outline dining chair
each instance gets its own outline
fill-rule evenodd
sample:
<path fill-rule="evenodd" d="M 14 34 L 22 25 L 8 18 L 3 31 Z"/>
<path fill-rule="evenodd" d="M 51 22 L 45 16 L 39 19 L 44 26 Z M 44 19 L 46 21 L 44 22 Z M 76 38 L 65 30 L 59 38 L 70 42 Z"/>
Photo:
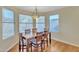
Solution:
<path fill-rule="evenodd" d="M 31 33 L 31 29 L 26 29 L 25 32 L 25 34 L 30 34 Z"/>
<path fill-rule="evenodd" d="M 49 32 L 49 42 L 51 45 L 51 32 Z"/>
<path fill-rule="evenodd" d="M 46 44 L 48 48 L 48 35 L 49 35 L 48 31 L 44 31 L 44 34 L 42 35 L 44 42 L 45 46 Z"/>
<path fill-rule="evenodd" d="M 19 52 L 26 52 L 27 51 L 28 53 L 30 46 L 31 48 L 31 43 L 28 43 L 28 41 L 22 34 L 21 32 L 19 35 Z"/>
<path fill-rule="evenodd" d="M 48 28 L 44 28 L 44 31 L 48 31 Z"/>
<path fill-rule="evenodd" d="M 42 53 L 43 50 L 42 47 L 43 47 L 42 42 L 43 44 L 42 36 L 35 36 L 35 38 L 33 38 L 32 42 L 32 46 L 35 50 L 36 48 L 37 53 L 38 52 L 40 47 Z"/>
<path fill-rule="evenodd" d="M 32 33 L 36 33 L 37 32 L 37 28 L 32 28 Z"/>
<path fill-rule="evenodd" d="M 19 35 L 19 52 L 21 52 L 28 51 L 26 38 L 24 37 L 23 36 L 21 32 Z"/>

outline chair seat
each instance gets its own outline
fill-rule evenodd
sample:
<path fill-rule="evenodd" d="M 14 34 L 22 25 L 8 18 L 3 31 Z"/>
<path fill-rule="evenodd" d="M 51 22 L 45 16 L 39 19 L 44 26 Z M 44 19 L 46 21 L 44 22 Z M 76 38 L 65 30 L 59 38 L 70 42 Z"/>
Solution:
<path fill-rule="evenodd" d="M 36 44 L 40 44 L 42 42 L 40 41 L 36 42 L 36 39 L 34 38 L 30 41 L 32 41 L 32 43 Z"/>
<path fill-rule="evenodd" d="M 22 43 L 22 41 L 20 41 L 20 45 L 27 45 L 27 42 L 24 38 Z"/>
<path fill-rule="evenodd" d="M 32 39 L 32 46 L 37 47 L 37 46 L 41 46 L 41 41 L 36 42 L 35 38 L 33 41 Z"/>
<path fill-rule="evenodd" d="M 47 40 L 47 38 L 43 39 L 46 40 Z"/>

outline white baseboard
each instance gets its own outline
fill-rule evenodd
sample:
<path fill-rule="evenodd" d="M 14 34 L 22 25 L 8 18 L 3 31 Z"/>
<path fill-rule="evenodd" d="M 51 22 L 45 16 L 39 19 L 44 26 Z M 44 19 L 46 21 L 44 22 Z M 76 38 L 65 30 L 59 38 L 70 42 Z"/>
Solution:
<path fill-rule="evenodd" d="M 72 45 L 78 47 L 79 47 L 79 45 L 72 43 L 65 41 L 55 38 L 53 38 L 51 39 L 56 40 L 67 44 Z"/>
<path fill-rule="evenodd" d="M 18 43 L 17 40 L 14 44 L 7 49 L 5 49 L 7 50 L 3 52 L 7 52 L 17 44 Z"/>

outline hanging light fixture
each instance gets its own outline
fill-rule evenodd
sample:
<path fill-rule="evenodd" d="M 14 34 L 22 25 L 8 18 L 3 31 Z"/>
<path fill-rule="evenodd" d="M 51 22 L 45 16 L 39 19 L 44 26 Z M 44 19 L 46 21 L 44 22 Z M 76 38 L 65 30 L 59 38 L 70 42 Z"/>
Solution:
<path fill-rule="evenodd" d="M 37 20 L 39 16 L 38 15 L 37 7 L 35 7 L 35 11 L 34 9 L 32 17 L 34 20 Z"/>

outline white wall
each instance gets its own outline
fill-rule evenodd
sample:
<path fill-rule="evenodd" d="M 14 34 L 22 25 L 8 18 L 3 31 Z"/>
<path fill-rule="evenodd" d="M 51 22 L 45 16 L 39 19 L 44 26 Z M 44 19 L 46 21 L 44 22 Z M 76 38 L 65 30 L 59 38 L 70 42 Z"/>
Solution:
<path fill-rule="evenodd" d="M 52 39 L 55 38 L 53 39 L 57 40 L 70 44 L 77 46 L 79 46 L 79 7 L 68 7 L 64 8 L 60 10 L 55 11 L 48 13 L 48 15 L 59 14 L 59 18 L 60 16 L 59 21 L 59 29 L 60 29 L 58 33 L 52 33 Z"/>

